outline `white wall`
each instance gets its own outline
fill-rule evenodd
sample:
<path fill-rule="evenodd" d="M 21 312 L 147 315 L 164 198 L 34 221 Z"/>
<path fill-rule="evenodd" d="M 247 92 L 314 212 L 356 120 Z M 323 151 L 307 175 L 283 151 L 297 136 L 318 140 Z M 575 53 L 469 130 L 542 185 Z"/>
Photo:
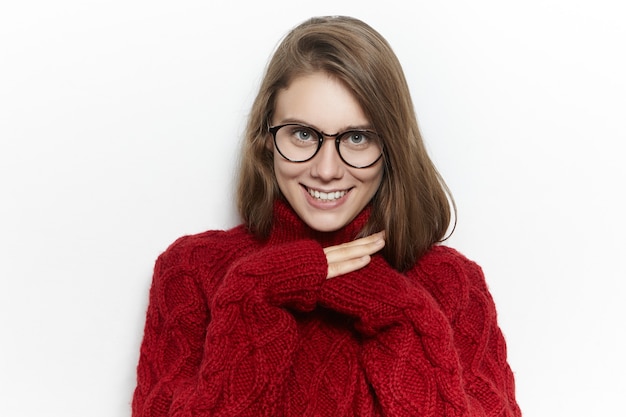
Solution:
<path fill-rule="evenodd" d="M 519 402 L 526 416 L 586 416 L 623 415 L 623 397 L 626 392 L 625 261 L 624 143 L 626 139 L 625 14 L 621 1 L 503 1 L 343 1 L 289 2 L 127 1 L 4 1 L 0 7 L 0 416 L 128 416 L 152 268 L 155 257 L 180 235 L 237 224 L 232 202 L 232 174 L 245 117 L 267 59 L 280 37 L 293 25 L 314 14 L 349 14 L 366 20 L 387 37 L 405 66 L 425 139 L 455 195 L 459 210 L 459 226 L 450 243 L 483 265 L 499 311 L 517 381 Z"/>

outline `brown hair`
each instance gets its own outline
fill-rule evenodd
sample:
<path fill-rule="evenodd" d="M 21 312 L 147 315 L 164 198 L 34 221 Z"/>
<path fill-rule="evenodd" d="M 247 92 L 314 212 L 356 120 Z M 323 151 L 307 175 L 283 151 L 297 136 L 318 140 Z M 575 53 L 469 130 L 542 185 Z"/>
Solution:
<path fill-rule="evenodd" d="M 290 31 L 279 45 L 269 63 L 258 94 L 253 104 L 246 129 L 238 182 L 238 208 L 244 222 L 253 233 L 262 238 L 268 236 L 272 223 L 273 202 L 281 196 L 273 170 L 273 152 L 266 144 L 270 137 L 268 131 L 277 93 L 298 76 L 322 71 L 341 81 L 352 91 L 373 127 L 382 138 L 384 150 L 383 158 L 384 168 L 382 184 L 372 200 L 372 214 L 360 235 L 365 236 L 382 230 L 386 230 L 386 245 L 382 254 L 395 269 L 403 271 L 411 267 L 429 247 L 443 239 L 449 226 L 454 202 L 447 187 L 427 154 L 419 131 L 411 97 L 400 63 L 386 40 L 372 28 L 360 20 L 348 17 L 321 17 L 308 20 Z"/>

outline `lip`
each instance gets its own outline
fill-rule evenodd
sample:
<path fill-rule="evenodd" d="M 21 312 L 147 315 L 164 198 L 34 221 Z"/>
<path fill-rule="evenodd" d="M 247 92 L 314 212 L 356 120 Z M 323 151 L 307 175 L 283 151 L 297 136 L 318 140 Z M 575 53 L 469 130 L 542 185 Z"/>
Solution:
<path fill-rule="evenodd" d="M 346 202 L 348 198 L 351 193 L 353 187 L 345 189 L 324 190 L 312 187 L 308 187 L 302 184 L 301 183 L 302 188 L 305 198 L 309 205 L 315 208 L 325 210 L 334 209 L 341 206 Z M 309 193 L 309 189 L 325 193 L 344 192 L 345 190 L 345 194 L 339 198 L 331 200 L 323 200 L 315 198 Z"/>

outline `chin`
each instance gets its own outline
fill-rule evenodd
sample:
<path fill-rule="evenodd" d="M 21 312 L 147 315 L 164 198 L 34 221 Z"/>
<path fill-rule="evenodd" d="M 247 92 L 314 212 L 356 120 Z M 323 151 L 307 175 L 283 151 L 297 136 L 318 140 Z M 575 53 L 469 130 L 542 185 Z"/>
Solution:
<path fill-rule="evenodd" d="M 334 232 L 342 228 L 350 223 L 351 219 L 341 219 L 337 218 L 331 219 L 316 218 L 314 219 L 310 219 L 306 222 L 308 226 L 317 231 L 322 232 Z M 322 216 L 315 216 L 318 217 L 324 217 Z"/>
<path fill-rule="evenodd" d="M 320 227 L 315 225 L 310 225 L 312 224 L 308 225 L 313 229 L 319 232 L 334 232 L 342 228 L 343 226 L 338 227 L 328 226 L 324 226 Z"/>

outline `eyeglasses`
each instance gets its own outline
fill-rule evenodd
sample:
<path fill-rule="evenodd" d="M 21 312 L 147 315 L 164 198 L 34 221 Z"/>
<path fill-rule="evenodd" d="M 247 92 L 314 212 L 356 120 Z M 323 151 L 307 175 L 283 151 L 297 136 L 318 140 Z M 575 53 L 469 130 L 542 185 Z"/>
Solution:
<path fill-rule="evenodd" d="M 290 123 L 267 128 L 273 137 L 276 148 L 280 155 L 289 161 L 298 163 L 311 160 L 321 149 L 325 137 L 335 138 L 335 146 L 342 161 L 353 168 L 367 168 L 375 164 L 382 157 L 382 142 L 378 134 L 370 130 L 362 129 L 355 129 L 333 134 L 327 134 L 305 125 L 294 123 Z"/>

